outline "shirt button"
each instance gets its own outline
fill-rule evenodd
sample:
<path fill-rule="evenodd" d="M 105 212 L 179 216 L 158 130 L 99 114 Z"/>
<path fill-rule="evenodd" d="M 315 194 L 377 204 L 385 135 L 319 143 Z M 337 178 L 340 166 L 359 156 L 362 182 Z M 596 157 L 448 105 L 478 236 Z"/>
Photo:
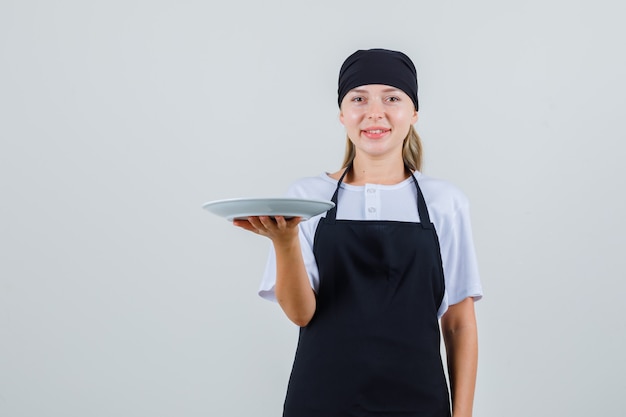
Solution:
<path fill-rule="evenodd" d="M 369 213 L 374 213 L 376 212 L 376 208 L 372 207 L 369 207 L 368 210 Z"/>

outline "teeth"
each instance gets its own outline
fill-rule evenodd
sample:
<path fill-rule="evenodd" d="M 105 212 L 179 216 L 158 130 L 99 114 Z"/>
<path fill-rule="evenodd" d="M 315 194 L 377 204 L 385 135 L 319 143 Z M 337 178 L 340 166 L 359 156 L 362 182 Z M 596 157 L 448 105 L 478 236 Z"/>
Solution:
<path fill-rule="evenodd" d="M 379 130 L 381 129 L 377 130 L 369 130 L 368 133 L 373 134 L 379 134 L 383 133 L 383 130 Z"/>

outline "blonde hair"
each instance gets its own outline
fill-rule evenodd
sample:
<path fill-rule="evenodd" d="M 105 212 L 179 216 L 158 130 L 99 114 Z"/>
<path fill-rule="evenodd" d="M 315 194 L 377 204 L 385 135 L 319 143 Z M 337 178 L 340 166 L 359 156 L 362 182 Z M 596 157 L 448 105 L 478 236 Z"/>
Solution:
<path fill-rule="evenodd" d="M 413 125 L 411 125 L 408 134 L 404 140 L 402 152 L 403 160 L 406 167 L 413 171 L 420 171 L 422 167 L 422 144 L 419 136 Z M 348 136 L 346 139 L 346 145 L 343 163 L 343 168 L 345 168 L 353 162 L 355 155 L 355 147 Z"/>

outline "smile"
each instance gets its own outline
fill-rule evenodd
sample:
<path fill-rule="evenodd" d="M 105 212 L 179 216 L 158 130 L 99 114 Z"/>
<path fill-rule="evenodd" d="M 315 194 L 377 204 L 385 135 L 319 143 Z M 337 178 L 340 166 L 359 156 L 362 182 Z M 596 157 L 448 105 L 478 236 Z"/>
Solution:
<path fill-rule="evenodd" d="M 374 127 L 374 128 L 362 130 L 362 134 L 368 138 L 371 139 L 381 139 L 387 136 L 387 134 L 392 130 L 387 128 L 381 127 Z"/>

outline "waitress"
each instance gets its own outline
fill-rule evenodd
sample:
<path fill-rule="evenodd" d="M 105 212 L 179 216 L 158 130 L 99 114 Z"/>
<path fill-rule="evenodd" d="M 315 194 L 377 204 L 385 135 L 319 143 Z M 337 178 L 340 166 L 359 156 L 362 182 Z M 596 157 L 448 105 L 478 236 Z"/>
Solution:
<path fill-rule="evenodd" d="M 421 143 L 413 125 L 419 120 L 416 70 L 411 60 L 402 52 L 380 49 L 358 50 L 346 59 L 340 70 L 338 90 L 339 117 L 347 132 L 347 144 L 343 167 L 336 172 L 298 180 L 288 190 L 289 197 L 332 200 L 336 206 L 324 214 L 307 220 L 260 216 L 233 222 L 237 226 L 272 239 L 272 249 L 260 290 L 261 296 L 278 302 L 288 318 L 300 327 L 300 336 L 284 406 L 284 417 L 390 416 L 466 417 L 472 414 L 477 365 L 477 335 L 474 304 L 482 295 L 471 232 L 468 203 L 464 194 L 452 185 L 421 173 Z M 440 334 L 445 342 L 450 386 L 446 381 L 440 353 Z"/>

